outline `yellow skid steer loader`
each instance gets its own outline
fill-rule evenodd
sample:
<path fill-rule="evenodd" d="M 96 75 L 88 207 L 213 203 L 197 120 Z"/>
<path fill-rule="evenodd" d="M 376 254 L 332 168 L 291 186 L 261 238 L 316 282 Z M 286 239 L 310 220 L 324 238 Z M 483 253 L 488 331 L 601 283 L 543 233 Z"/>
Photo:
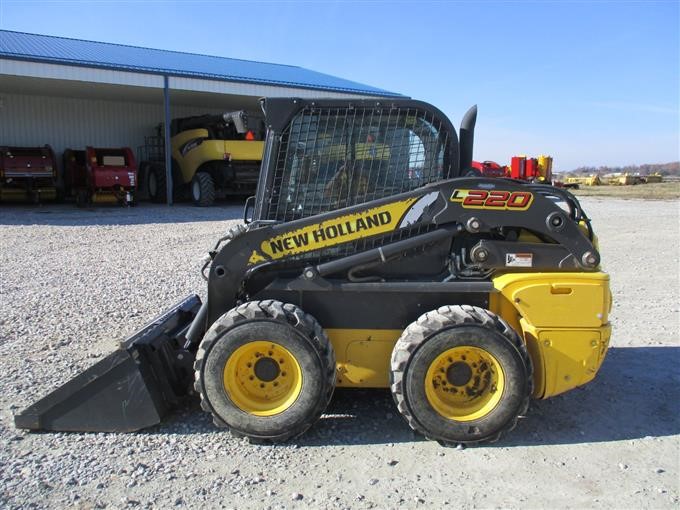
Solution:
<path fill-rule="evenodd" d="M 85 431 L 133 431 L 159 423 L 184 395 L 198 394 L 202 408 L 231 433 L 262 441 L 284 441 L 304 433 L 324 412 L 336 387 L 391 389 L 398 411 L 415 431 L 445 444 L 492 442 L 514 427 L 518 417 L 527 411 L 530 398 L 548 398 L 591 381 L 600 367 L 609 343 L 611 298 L 608 275 L 601 271 L 597 241 L 586 214 L 572 193 L 551 186 L 475 175 L 471 167 L 476 106 L 465 115 L 459 135 L 443 113 L 429 104 L 408 99 L 370 100 L 310 100 L 278 98 L 263 100 L 267 131 L 264 155 L 256 196 L 246 204 L 245 222 L 220 237 L 203 269 L 208 285 L 206 302 L 190 296 L 123 342 L 119 350 L 14 417 L 19 428 Z"/>

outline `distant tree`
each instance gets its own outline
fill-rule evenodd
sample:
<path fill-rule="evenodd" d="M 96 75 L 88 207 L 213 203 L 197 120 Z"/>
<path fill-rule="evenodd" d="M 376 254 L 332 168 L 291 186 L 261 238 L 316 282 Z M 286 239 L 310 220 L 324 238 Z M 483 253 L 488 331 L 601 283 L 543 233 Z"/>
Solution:
<path fill-rule="evenodd" d="M 567 173 L 573 175 L 610 174 L 608 173 L 624 173 L 646 175 L 657 173 L 667 176 L 680 176 L 680 162 L 669 162 L 671 163 L 659 164 L 629 165 L 612 167 L 606 166 L 595 167 L 591 166 L 581 166 Z"/>

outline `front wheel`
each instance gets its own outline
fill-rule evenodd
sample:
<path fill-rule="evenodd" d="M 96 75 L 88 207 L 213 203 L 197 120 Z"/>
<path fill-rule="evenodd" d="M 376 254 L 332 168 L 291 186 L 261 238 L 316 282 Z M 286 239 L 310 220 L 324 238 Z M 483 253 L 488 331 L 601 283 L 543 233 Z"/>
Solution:
<path fill-rule="evenodd" d="M 215 198 L 215 186 L 214 181 L 211 175 L 205 172 L 197 172 L 192 180 L 192 197 L 195 205 L 200 206 L 209 206 L 214 204 Z"/>
<path fill-rule="evenodd" d="M 147 166 L 147 191 L 150 201 L 157 203 L 165 203 L 167 199 L 167 182 L 165 170 L 163 166 L 155 164 Z"/>
<path fill-rule="evenodd" d="M 391 390 L 399 411 L 415 431 L 444 444 L 464 444 L 498 440 L 502 434 L 515 427 L 518 416 L 526 413 L 533 388 L 531 363 L 524 343 L 503 319 L 484 309 L 471 306 L 446 306 L 424 314 L 407 328 L 395 345 L 391 360 Z"/>
<path fill-rule="evenodd" d="M 335 354 L 328 338 L 316 320 L 296 306 L 272 300 L 246 302 L 224 314 L 211 327 L 200 344 L 195 363 L 195 386 L 201 397 L 201 407 L 212 414 L 215 425 L 228 427 L 233 433 L 253 439 L 275 442 L 285 441 L 303 433 L 316 422 L 329 403 L 335 386 Z"/>

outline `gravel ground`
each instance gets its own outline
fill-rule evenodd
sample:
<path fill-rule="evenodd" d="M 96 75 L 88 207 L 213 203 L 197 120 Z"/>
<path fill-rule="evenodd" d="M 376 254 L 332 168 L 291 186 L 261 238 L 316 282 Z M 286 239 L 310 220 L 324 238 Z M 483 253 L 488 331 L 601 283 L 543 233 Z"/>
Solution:
<path fill-rule="evenodd" d="M 414 435 L 398 414 L 387 391 L 338 391 L 322 420 L 297 442 L 280 446 L 255 446 L 215 429 L 196 404 L 189 404 L 161 425 L 139 434 L 87 434 L 27 433 L 14 429 L 11 415 L 114 349 L 115 342 L 186 294 L 205 290 L 197 269 L 204 251 L 242 215 L 238 204 L 210 208 L 143 206 L 128 210 L 109 208 L 85 211 L 66 206 L 0 207 L 0 357 L 4 374 L 0 382 L 0 507 L 145 508 L 203 507 L 228 508 L 365 508 L 514 507 L 679 508 L 680 397 L 679 262 L 678 202 L 584 198 L 583 202 L 599 234 L 605 267 L 613 277 L 613 344 L 598 378 L 589 385 L 553 399 L 533 402 L 528 416 L 499 444 L 464 449 L 447 449 Z"/>

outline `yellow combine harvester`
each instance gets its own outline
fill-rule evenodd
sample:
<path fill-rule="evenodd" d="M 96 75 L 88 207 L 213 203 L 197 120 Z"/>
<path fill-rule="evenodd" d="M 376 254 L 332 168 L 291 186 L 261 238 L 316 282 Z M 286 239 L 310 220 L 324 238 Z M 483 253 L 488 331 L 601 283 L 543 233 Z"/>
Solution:
<path fill-rule="evenodd" d="M 261 120 L 249 118 L 243 110 L 216 115 L 205 115 L 175 119 L 171 122 L 172 172 L 173 194 L 180 196 L 184 190 L 189 193 L 195 205 L 202 206 L 212 205 L 217 197 L 222 197 L 229 194 L 244 195 L 253 194 L 257 185 L 264 144 L 264 127 Z M 140 173 L 144 176 L 149 199 L 160 203 L 167 201 L 167 187 L 162 138 L 160 134 L 155 137 L 148 137 L 146 146 L 147 160 L 140 163 Z"/>

